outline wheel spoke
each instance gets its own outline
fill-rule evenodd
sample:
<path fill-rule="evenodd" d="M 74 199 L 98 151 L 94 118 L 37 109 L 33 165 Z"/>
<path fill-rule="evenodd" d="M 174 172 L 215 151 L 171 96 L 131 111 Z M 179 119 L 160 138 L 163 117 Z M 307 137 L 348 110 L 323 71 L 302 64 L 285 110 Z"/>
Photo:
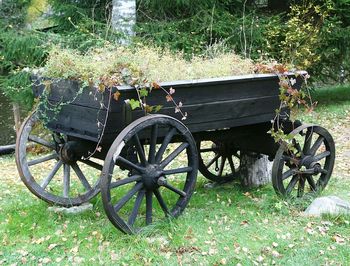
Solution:
<path fill-rule="evenodd" d="M 174 192 L 183 197 L 186 197 L 186 193 L 183 191 L 169 184 L 165 178 L 163 176 L 163 180 L 161 184 L 163 186 Z"/>
<path fill-rule="evenodd" d="M 114 207 L 115 211 L 118 212 L 136 193 L 142 189 L 143 185 L 142 183 L 137 183 L 127 194 L 122 197 Z"/>
<path fill-rule="evenodd" d="M 328 172 L 328 170 L 324 169 L 320 169 L 320 172 L 323 174 L 327 174 Z"/>
<path fill-rule="evenodd" d="M 324 139 L 324 137 L 320 136 L 318 138 L 310 149 L 310 155 L 315 155 L 317 150 L 318 150 L 322 143 L 323 143 Z"/>
<path fill-rule="evenodd" d="M 202 148 L 204 149 L 200 149 L 200 151 L 201 153 L 212 152 L 218 151 L 218 148 Z"/>
<path fill-rule="evenodd" d="M 162 157 L 166 149 L 172 138 L 175 134 L 176 132 L 176 128 L 172 128 L 168 133 L 164 139 L 162 144 L 156 155 L 155 161 L 158 163 L 162 160 Z"/>
<path fill-rule="evenodd" d="M 283 172 L 282 179 L 283 180 L 284 180 L 295 174 L 296 169 L 291 169 L 287 170 L 284 174 Z"/>
<path fill-rule="evenodd" d="M 282 159 L 286 162 L 292 162 L 295 160 L 290 156 L 286 155 L 282 155 Z"/>
<path fill-rule="evenodd" d="M 287 187 L 286 189 L 286 193 L 287 195 L 291 193 L 292 190 L 295 186 L 299 179 L 299 176 L 298 175 L 294 175 Z"/>
<path fill-rule="evenodd" d="M 163 173 L 165 175 L 169 175 L 173 174 L 184 173 L 192 171 L 194 169 L 191 167 L 186 167 L 182 168 L 178 168 L 176 169 L 164 170 Z"/>
<path fill-rule="evenodd" d="M 309 184 L 312 191 L 316 191 L 317 190 L 315 182 L 312 176 L 313 175 L 306 175 L 306 178 Z"/>
<path fill-rule="evenodd" d="M 222 156 L 221 162 L 218 175 L 219 176 L 221 177 L 222 176 L 225 164 L 226 158 L 225 156 Z"/>
<path fill-rule="evenodd" d="M 170 214 L 167 206 L 163 198 L 160 193 L 159 189 L 156 189 L 154 192 L 155 195 L 158 201 L 160 206 L 167 217 Z"/>
<path fill-rule="evenodd" d="M 313 157 L 313 161 L 316 162 L 321 160 L 327 157 L 331 154 L 330 151 L 326 151 L 324 152 L 319 154 Z"/>
<path fill-rule="evenodd" d="M 146 224 L 148 225 L 152 223 L 152 195 L 153 197 L 152 191 L 148 190 L 146 192 Z"/>
<path fill-rule="evenodd" d="M 214 158 L 206 165 L 206 168 L 209 168 L 216 160 L 217 162 L 217 160 L 220 156 L 220 154 L 216 154 Z"/>
<path fill-rule="evenodd" d="M 163 168 L 165 167 L 172 161 L 184 150 L 190 145 L 186 142 L 187 143 L 183 143 L 177 148 L 165 159 L 160 163 L 160 167 Z"/>
<path fill-rule="evenodd" d="M 54 167 L 48 175 L 43 181 L 40 186 L 45 190 L 45 189 L 55 175 L 62 165 L 62 161 L 58 161 L 55 165 Z"/>
<path fill-rule="evenodd" d="M 135 133 L 134 138 L 136 145 L 137 152 L 138 154 L 142 165 L 145 166 L 146 164 L 146 160 L 144 150 L 139 138 L 137 134 L 136 135 Z"/>
<path fill-rule="evenodd" d="M 57 159 L 58 157 L 59 156 L 55 153 L 53 154 L 51 154 L 45 157 L 40 158 L 33 160 L 29 162 L 28 161 L 28 166 L 31 166 L 41 163 L 54 159 Z"/>
<path fill-rule="evenodd" d="M 229 155 L 228 159 L 231 170 L 231 173 L 234 174 L 236 170 L 235 169 L 235 168 L 232 157 L 230 156 Z"/>
<path fill-rule="evenodd" d="M 110 185 L 110 189 L 121 186 L 122 185 L 128 184 L 134 182 L 140 181 L 141 180 L 141 176 L 139 175 L 133 175 L 133 176 L 122 179 L 115 182 L 112 182 Z"/>
<path fill-rule="evenodd" d="M 303 150 L 303 154 L 308 154 L 310 150 L 312 140 L 313 128 L 311 127 L 312 128 L 308 128 L 305 136 L 305 140 Z"/>
<path fill-rule="evenodd" d="M 47 141 L 38 137 L 33 135 L 29 135 L 29 140 L 34 142 L 38 144 L 40 144 L 46 147 L 53 149 L 55 149 L 55 145 L 54 144 Z"/>
<path fill-rule="evenodd" d="M 144 168 L 141 167 L 133 163 L 126 159 L 121 156 L 119 156 L 115 159 L 118 161 L 122 163 L 123 164 L 124 164 L 132 169 L 136 170 L 141 173 L 144 172 Z"/>
<path fill-rule="evenodd" d="M 103 167 L 103 166 L 97 163 L 90 160 L 84 160 L 83 159 L 79 160 L 79 161 L 85 164 L 98 170 L 102 171 Z"/>
<path fill-rule="evenodd" d="M 73 163 L 75 164 L 72 164 L 72 167 L 74 171 L 78 177 L 84 187 L 87 191 L 90 191 L 92 188 L 85 176 L 81 170 L 77 163 Z"/>
<path fill-rule="evenodd" d="M 143 198 L 145 194 L 145 192 L 144 190 L 140 190 L 137 195 L 134 206 L 128 220 L 128 224 L 132 226 L 134 225 L 136 218 L 142 202 Z"/>
<path fill-rule="evenodd" d="M 70 166 L 68 164 L 64 164 L 64 169 L 63 186 L 63 197 L 67 198 L 69 197 L 70 185 Z"/>
<path fill-rule="evenodd" d="M 305 185 L 305 179 L 302 175 L 299 179 L 298 188 L 297 197 L 303 197 L 304 193 Z"/>
<path fill-rule="evenodd" d="M 151 134 L 151 138 L 149 151 L 149 155 L 148 162 L 152 164 L 156 163 L 155 162 L 155 156 L 156 148 L 158 133 L 158 124 L 156 124 L 152 126 Z"/>

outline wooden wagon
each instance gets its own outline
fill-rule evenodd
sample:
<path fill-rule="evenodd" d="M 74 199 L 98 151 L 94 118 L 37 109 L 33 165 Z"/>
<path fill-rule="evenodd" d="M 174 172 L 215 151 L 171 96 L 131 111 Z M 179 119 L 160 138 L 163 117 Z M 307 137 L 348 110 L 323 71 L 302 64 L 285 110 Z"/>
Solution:
<path fill-rule="evenodd" d="M 194 191 L 198 170 L 208 179 L 218 182 L 225 182 L 238 176 L 240 152 L 247 152 L 267 155 L 274 161 L 272 175 L 273 186 L 279 195 L 301 197 L 306 193 L 318 193 L 325 187 L 332 173 L 335 155 L 334 141 L 326 129 L 319 126 L 290 122 L 287 114 L 280 117 L 283 130 L 291 136 L 294 149 L 287 149 L 275 142 L 268 132 L 280 103 L 278 77 L 271 74 L 252 75 L 163 83 L 159 84 L 165 89 L 176 89 L 176 98 L 183 102 L 183 111 L 188 113 L 188 118 L 182 122 L 171 104 L 166 103 L 158 114 L 145 115 L 142 110 L 132 110 L 128 99 L 137 98 L 135 89 L 128 86 L 117 87 L 121 94 L 117 102 L 111 96 L 116 88 L 101 93 L 87 88 L 81 89 L 76 81 L 61 80 L 52 82 L 46 104 L 54 108 L 41 108 L 26 119 L 18 135 L 16 149 L 16 162 L 22 180 L 32 193 L 49 203 L 64 206 L 80 205 L 90 200 L 100 192 L 107 216 L 114 225 L 125 233 L 134 233 L 156 220 L 165 217 L 176 217 L 184 210 Z M 149 105 L 164 104 L 164 94 L 162 90 L 153 90 L 147 100 Z M 42 82 L 38 79 L 33 89 L 38 96 L 43 92 Z M 297 78 L 296 86 L 300 86 L 301 80 Z M 32 157 L 36 151 L 39 155 Z"/>

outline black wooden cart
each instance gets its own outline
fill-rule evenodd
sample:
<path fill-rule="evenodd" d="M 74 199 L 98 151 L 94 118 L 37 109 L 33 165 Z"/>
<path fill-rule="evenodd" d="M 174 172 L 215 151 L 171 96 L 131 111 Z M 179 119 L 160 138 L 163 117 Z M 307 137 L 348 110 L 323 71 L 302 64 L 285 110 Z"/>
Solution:
<path fill-rule="evenodd" d="M 114 225 L 125 233 L 133 233 L 163 216 L 176 217 L 184 210 L 194 191 L 198 169 L 206 178 L 218 182 L 225 182 L 236 177 L 239 169 L 239 159 L 241 152 L 267 155 L 274 161 L 272 174 L 273 186 L 278 194 L 285 197 L 301 197 L 306 193 L 318 193 L 325 187 L 332 173 L 335 155 L 334 141 L 328 131 L 320 126 L 289 122 L 287 115 L 281 117 L 281 123 L 285 132 L 290 134 L 294 149 L 288 149 L 275 143 L 272 137 L 267 133 L 279 104 L 279 78 L 274 74 L 258 74 L 223 78 L 162 83 L 163 88 L 176 90 L 175 97 L 183 103 L 183 111 L 188 113 L 188 118 L 182 122 L 171 104 L 166 102 L 163 90 L 153 90 L 147 100 L 149 105 L 165 104 L 158 114 L 146 115 L 140 110 L 132 110 L 128 100 L 137 98 L 135 89 L 127 86 L 117 88 L 121 94 L 119 101 L 112 99 L 110 90 L 101 93 L 85 87 L 80 94 L 78 82 L 64 80 L 52 82 L 47 101 L 51 111 L 40 109 L 26 119 L 18 135 L 16 149 L 16 162 L 22 180 L 32 193 L 49 203 L 64 206 L 80 205 L 90 200 L 100 191 L 107 216 Z M 42 81 L 38 80 L 34 90 L 38 96 L 43 90 Z M 53 113 L 57 105 L 63 108 Z M 298 77 L 296 86 L 300 86 L 301 81 Z M 40 156 L 33 156 L 36 151 Z"/>

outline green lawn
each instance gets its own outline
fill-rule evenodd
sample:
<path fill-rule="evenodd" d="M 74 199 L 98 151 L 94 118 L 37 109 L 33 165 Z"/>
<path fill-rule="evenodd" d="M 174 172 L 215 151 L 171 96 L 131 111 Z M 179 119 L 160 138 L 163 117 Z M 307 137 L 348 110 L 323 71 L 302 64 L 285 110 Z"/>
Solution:
<path fill-rule="evenodd" d="M 13 157 L 0 157 L 0 265 L 23 264 L 37 265 L 38 263 L 56 265 L 82 264 L 87 265 L 105 264 L 128 265 L 234 265 L 238 264 L 245 265 L 350 265 L 350 216 L 312 218 L 302 217 L 301 212 L 309 202 L 283 202 L 276 196 L 271 185 L 262 188 L 246 191 L 237 183 L 208 188 L 204 186 L 208 181 L 199 175 L 197 189 L 183 215 L 176 220 L 166 221 L 153 225 L 140 235 L 124 235 L 114 228 L 104 214 L 101 200 L 98 195 L 93 201 L 94 207 L 92 211 L 73 216 L 53 213 L 48 211 L 48 205 L 32 195 L 21 182 L 18 176 Z M 346 136 L 350 134 L 350 86 L 318 90 L 313 97 L 320 103 L 314 114 L 304 115 L 303 121 L 316 122 L 328 128 L 335 138 L 337 147 L 337 160 L 333 177 L 322 195 L 336 195 L 350 201 L 350 175 L 349 171 L 350 141 Z"/>

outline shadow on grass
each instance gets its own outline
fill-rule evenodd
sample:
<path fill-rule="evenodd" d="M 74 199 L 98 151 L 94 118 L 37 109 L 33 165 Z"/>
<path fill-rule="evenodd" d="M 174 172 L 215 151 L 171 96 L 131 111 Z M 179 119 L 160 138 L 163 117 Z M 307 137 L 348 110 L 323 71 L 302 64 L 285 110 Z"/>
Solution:
<path fill-rule="evenodd" d="M 320 105 L 333 105 L 336 103 L 346 102 L 350 101 L 350 84 L 346 84 L 346 85 L 318 88 L 320 89 L 315 89 L 312 93 L 312 97 L 314 101 L 318 101 Z"/>

